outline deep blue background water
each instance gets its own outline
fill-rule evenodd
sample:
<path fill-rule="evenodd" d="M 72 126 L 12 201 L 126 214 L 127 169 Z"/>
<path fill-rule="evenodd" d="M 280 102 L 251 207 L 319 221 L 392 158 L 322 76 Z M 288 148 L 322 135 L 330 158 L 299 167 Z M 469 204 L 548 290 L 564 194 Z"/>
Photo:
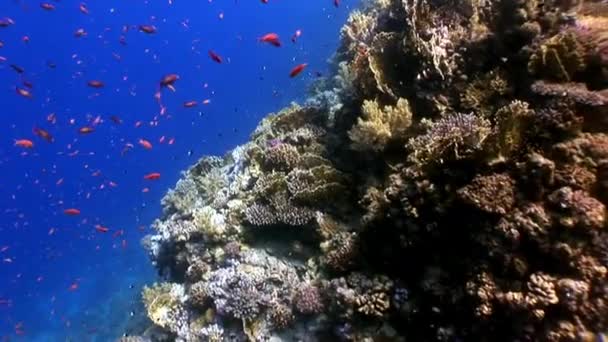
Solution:
<path fill-rule="evenodd" d="M 302 100 L 316 72 L 327 73 L 327 62 L 338 45 L 340 28 L 354 2 L 345 1 L 336 9 L 332 0 L 270 0 L 267 5 L 258 0 L 174 0 L 172 5 L 166 0 L 87 0 L 88 16 L 78 11 L 79 0 L 54 1 L 55 11 L 44 11 L 35 0 L 4 0 L 0 2 L 0 17 L 10 17 L 16 24 L 0 30 L 0 55 L 7 60 L 0 62 L 0 176 L 0 333 L 0 341 L 108 341 L 120 335 L 141 313 L 138 296 L 142 284 L 154 281 L 155 273 L 139 243 L 160 211 L 160 198 L 179 178 L 180 172 L 204 154 L 223 154 L 236 145 L 244 142 L 261 118 L 295 100 Z M 181 75 L 174 92 L 162 91 L 168 115 L 158 118 L 158 126 L 148 125 L 160 112 L 154 97 L 160 78 L 169 72 Z M 278 32 L 284 45 L 279 49 L 256 40 L 268 32 Z M 132 28 L 123 34 L 123 25 L 129 25 L 154 24 L 159 31 L 151 36 Z M 103 120 L 89 136 L 76 131 L 99 115 Z M 34 126 L 47 129 L 56 139 L 50 144 L 31 133 Z M 32 100 L 16 95 L 15 86 L 24 87 L 23 79 L 32 83 Z M 288 78 L 292 66 L 308 62 L 308 68 L 298 78 Z M 30 151 L 14 146 L 14 139 L 31 139 L 35 145 Z M 185 109 L 183 101 L 210 99 L 211 104 Z M 213 63 L 206 53 L 211 48 L 224 58 L 224 64 Z M 102 90 L 87 87 L 88 80 L 101 80 L 106 84 Z M 152 172 L 162 173 L 159 181 L 145 181 L 143 175 Z M 72 217 L 63 214 L 64 208 L 80 208 L 81 215 Z M 155 145 L 150 151 L 136 144 L 141 137 Z M 299 28 L 303 34 L 294 45 L 289 38 Z M 111 229 L 106 234 L 95 231 L 96 223 Z M 88 35 L 77 39 L 73 33 L 82 27 Z M 26 72 L 19 76 L 9 64 L 21 66 Z M 122 157 L 121 151 L 127 142 L 135 146 Z M 112 114 L 124 121 L 120 126 L 110 120 Z M 56 113 L 56 124 L 47 121 L 48 114 Z M 125 35 L 127 45 L 119 44 L 120 35 Z M 142 127 L 135 128 L 136 121 L 143 121 Z M 167 145 L 169 138 L 175 138 L 175 144 Z M 160 136 L 166 136 L 165 143 L 159 144 Z M 73 291 L 68 290 L 73 283 L 79 286 Z M 122 228 L 124 235 L 114 236 Z"/>

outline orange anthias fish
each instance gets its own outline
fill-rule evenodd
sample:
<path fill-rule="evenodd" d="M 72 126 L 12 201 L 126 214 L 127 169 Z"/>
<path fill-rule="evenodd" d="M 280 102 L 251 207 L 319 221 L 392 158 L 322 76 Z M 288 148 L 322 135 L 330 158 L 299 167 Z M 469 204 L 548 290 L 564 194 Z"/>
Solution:
<path fill-rule="evenodd" d="M 33 148 L 34 144 L 31 140 L 25 139 L 17 139 L 19 140 L 15 140 L 15 144 L 14 145 L 19 147 L 26 148 L 30 149 Z"/>
<path fill-rule="evenodd" d="M 153 146 L 152 145 L 148 140 L 143 139 L 139 139 L 138 143 L 144 148 L 150 150 L 148 149 L 152 149 Z"/>
<path fill-rule="evenodd" d="M 94 132 L 94 128 L 87 126 L 85 126 L 78 129 L 79 133 L 84 134 L 88 134 Z"/>
<path fill-rule="evenodd" d="M 18 94 L 23 97 L 30 98 L 30 99 L 33 98 L 33 95 L 26 89 L 21 88 L 17 87 L 16 86 L 16 90 L 17 94 Z"/>
<path fill-rule="evenodd" d="M 160 81 L 160 88 L 166 87 L 173 91 L 175 91 L 174 84 L 180 78 L 179 75 L 175 74 L 166 74 Z"/>
<path fill-rule="evenodd" d="M 191 108 L 196 106 L 197 105 L 197 101 L 193 101 L 195 100 L 191 101 L 184 102 L 183 106 L 186 108 Z"/>
<path fill-rule="evenodd" d="M 80 215 L 80 210 L 75 208 L 69 208 L 64 210 L 64 214 L 70 216 L 75 216 Z"/>
<path fill-rule="evenodd" d="M 281 45 L 281 43 L 279 37 L 276 33 L 268 33 L 263 36 L 259 38 L 260 43 L 261 42 L 268 43 L 276 47 L 280 47 Z"/>
<path fill-rule="evenodd" d="M 148 34 L 152 34 L 156 33 L 157 30 L 155 26 L 151 25 L 140 25 L 139 28 L 140 31 Z"/>
<path fill-rule="evenodd" d="M 161 174 L 157 172 L 152 172 L 154 173 L 145 174 L 143 178 L 147 180 L 156 180 L 160 179 Z"/>
<path fill-rule="evenodd" d="M 45 2 L 44 2 L 40 4 L 40 7 L 45 10 L 50 11 L 54 10 L 55 8 L 55 6 L 53 4 Z"/>
<path fill-rule="evenodd" d="M 87 82 L 87 85 L 90 87 L 95 88 L 97 89 L 102 88 L 106 85 L 101 81 L 97 80 L 91 80 Z"/>
<path fill-rule="evenodd" d="M 109 230 L 109 228 L 99 225 L 96 225 L 95 228 L 98 232 L 105 233 L 107 233 Z"/>
<path fill-rule="evenodd" d="M 307 64 L 308 63 L 303 63 L 294 67 L 290 72 L 289 76 L 292 78 L 296 77 L 298 75 L 306 68 Z"/>
<path fill-rule="evenodd" d="M 43 139 L 50 143 L 52 143 L 54 140 L 53 136 L 47 131 L 43 129 L 36 127 L 33 128 L 33 133 Z"/>
<path fill-rule="evenodd" d="M 222 63 L 223 60 L 221 56 L 216 53 L 212 50 L 209 50 L 208 53 L 211 59 L 217 63 Z"/>

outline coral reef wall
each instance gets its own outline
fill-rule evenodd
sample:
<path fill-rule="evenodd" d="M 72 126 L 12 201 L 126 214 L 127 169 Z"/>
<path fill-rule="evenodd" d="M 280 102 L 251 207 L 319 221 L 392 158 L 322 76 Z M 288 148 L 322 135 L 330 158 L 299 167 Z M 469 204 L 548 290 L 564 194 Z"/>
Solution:
<path fill-rule="evenodd" d="M 146 338 L 163 341 L 596 341 L 608 331 L 608 232 L 606 212 L 608 198 L 608 5 L 605 1 L 443 0 L 375 0 L 354 11 L 342 31 L 342 43 L 334 58 L 335 75 L 314 84 L 310 99 L 300 106 L 295 104 L 263 120 L 248 142 L 223 157 L 205 157 L 189 169 L 163 200 L 164 214 L 154 223 L 155 233 L 142 241 L 165 282 L 144 288 L 142 295 L 152 326 Z"/>

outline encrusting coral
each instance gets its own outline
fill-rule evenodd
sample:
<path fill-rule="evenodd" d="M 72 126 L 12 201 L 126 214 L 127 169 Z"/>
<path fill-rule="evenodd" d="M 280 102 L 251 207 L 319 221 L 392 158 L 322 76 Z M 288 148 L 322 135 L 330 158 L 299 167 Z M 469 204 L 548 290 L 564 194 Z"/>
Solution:
<path fill-rule="evenodd" d="M 608 194 L 608 3 L 597 0 L 561 1 L 481 0 L 451 1 L 411 0 L 371 0 L 352 13 L 341 33 L 341 44 L 333 60 L 335 75 L 316 82 L 311 99 L 301 106 L 294 104 L 263 119 L 247 143 L 223 157 L 205 157 L 188 170 L 163 200 L 163 215 L 152 225 L 156 232 L 143 240 L 163 282 L 143 289 L 144 304 L 152 324 L 167 336 L 152 341 L 297 341 L 589 341 L 605 339 L 608 328 Z"/>

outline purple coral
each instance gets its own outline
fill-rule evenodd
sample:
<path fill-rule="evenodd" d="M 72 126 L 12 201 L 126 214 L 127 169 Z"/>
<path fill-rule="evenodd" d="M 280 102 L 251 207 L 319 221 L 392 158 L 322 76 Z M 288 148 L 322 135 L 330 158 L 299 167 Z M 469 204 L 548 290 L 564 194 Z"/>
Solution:
<path fill-rule="evenodd" d="M 298 312 L 305 314 L 309 314 L 321 312 L 323 310 L 324 306 L 320 289 L 316 286 L 310 283 L 304 283 L 295 291 L 293 301 L 295 308 Z"/>

